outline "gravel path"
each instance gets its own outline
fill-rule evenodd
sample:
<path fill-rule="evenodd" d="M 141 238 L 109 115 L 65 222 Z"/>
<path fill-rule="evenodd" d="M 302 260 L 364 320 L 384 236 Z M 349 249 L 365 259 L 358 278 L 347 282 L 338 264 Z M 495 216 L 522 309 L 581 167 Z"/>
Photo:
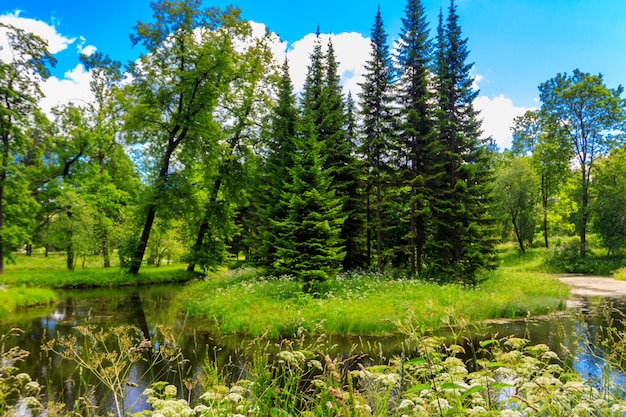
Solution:
<path fill-rule="evenodd" d="M 559 277 L 560 280 L 571 287 L 570 295 L 587 296 L 626 296 L 626 281 L 614 280 L 612 277 L 600 276 L 566 275 L 564 275 Z"/>

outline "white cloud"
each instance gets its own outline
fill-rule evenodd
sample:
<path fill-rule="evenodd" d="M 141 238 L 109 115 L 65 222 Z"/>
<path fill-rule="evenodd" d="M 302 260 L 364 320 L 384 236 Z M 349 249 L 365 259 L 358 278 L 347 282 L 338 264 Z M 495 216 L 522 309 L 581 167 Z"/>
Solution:
<path fill-rule="evenodd" d="M 85 45 L 86 41 L 86 39 L 85 38 L 81 36 L 80 38 L 80 42 L 78 43 L 77 48 L 79 54 L 83 54 L 89 56 L 93 54 L 97 49 L 95 46 L 91 45 Z"/>
<path fill-rule="evenodd" d="M 369 57 L 371 46 L 370 40 L 357 32 L 335 34 L 320 34 L 323 50 L 325 54 L 330 38 L 334 49 L 338 64 L 338 71 L 345 93 L 352 92 L 354 97 L 360 90 L 359 83 L 363 82 L 364 66 Z M 290 74 L 296 92 L 300 92 L 305 82 L 308 67 L 310 63 L 310 58 L 316 38 L 315 34 L 311 33 L 290 45 L 287 51 L 290 68 Z M 284 50 L 281 55 L 277 55 L 281 61 L 285 55 Z"/>
<path fill-rule="evenodd" d="M 40 108 L 49 114 L 52 107 L 72 101 L 81 102 L 86 102 L 92 99 L 89 83 L 91 79 L 90 73 L 86 71 L 82 65 L 77 63 L 75 68 L 65 73 L 62 79 L 52 76 L 41 83 L 41 90 L 45 96 L 40 103 Z M 77 38 L 69 38 L 57 32 L 55 27 L 42 21 L 20 17 L 18 12 L 0 16 L 0 22 L 25 30 L 42 38 L 48 43 L 48 51 L 54 55 L 66 49 L 75 42 Z M 0 45 L 4 48 L 0 53 L 0 58 L 6 62 L 12 59 L 8 46 L 7 39 L 0 32 Z M 81 38 L 80 42 L 77 46 L 79 52 L 89 55 L 97 49 L 91 45 L 84 46 L 85 39 Z"/>
<path fill-rule="evenodd" d="M 41 88 L 45 96 L 40 103 L 40 108 L 49 114 L 52 107 L 73 102 L 79 104 L 89 102 L 93 100 L 93 96 L 89 85 L 91 78 L 90 72 L 86 71 L 82 64 L 78 64 L 75 68 L 65 73 L 62 79 L 53 76 L 42 83 Z"/>
<path fill-rule="evenodd" d="M 505 97 L 501 94 L 492 98 L 485 96 L 479 96 L 475 99 L 474 104 L 475 108 L 480 111 L 480 115 L 483 120 L 482 126 L 485 137 L 492 137 L 495 141 L 501 150 L 511 148 L 513 119 L 524 114 L 529 108 L 515 106 L 510 98 Z"/>
<path fill-rule="evenodd" d="M 11 25 L 32 33 L 40 37 L 48 42 L 48 50 L 51 54 L 55 54 L 66 49 L 71 44 L 75 42 L 76 38 L 68 38 L 57 32 L 56 28 L 42 21 L 28 18 L 23 18 L 19 16 L 19 11 L 3 15 L 0 15 L 0 22 Z"/>

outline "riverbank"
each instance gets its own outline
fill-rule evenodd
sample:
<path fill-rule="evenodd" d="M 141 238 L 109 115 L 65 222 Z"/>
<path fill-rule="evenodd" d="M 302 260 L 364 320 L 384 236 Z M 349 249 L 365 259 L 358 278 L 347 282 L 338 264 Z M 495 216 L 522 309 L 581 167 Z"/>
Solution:
<path fill-rule="evenodd" d="M 44 288 L 28 288 L 23 286 L 15 287 L 10 287 L 0 283 L 0 321 L 4 320 L 11 314 L 15 313 L 17 310 L 35 306 L 44 306 L 53 304 L 56 299 L 56 294 L 52 289 Z"/>

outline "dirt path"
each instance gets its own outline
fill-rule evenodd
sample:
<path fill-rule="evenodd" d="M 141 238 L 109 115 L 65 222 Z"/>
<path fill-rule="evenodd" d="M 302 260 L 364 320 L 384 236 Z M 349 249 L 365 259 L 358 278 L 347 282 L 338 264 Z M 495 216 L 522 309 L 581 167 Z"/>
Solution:
<path fill-rule="evenodd" d="M 559 277 L 560 280 L 570 286 L 571 290 L 570 295 L 575 296 L 626 296 L 626 281 L 614 280 L 612 277 L 600 276 L 566 275 L 564 275 Z"/>

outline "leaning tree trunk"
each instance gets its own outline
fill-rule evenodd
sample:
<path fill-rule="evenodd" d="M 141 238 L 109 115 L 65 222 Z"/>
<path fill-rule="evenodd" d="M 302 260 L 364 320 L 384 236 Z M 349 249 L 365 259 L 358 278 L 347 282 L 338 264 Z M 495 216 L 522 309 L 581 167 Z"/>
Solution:
<path fill-rule="evenodd" d="M 149 206 L 141 236 L 130 264 L 128 272 L 132 274 L 138 274 L 141 266 L 156 214 L 156 204 L 152 201 Z M 178 133 L 181 128 L 177 126 L 173 130 L 170 138 L 168 142 L 168 146 L 163 157 L 161 168 L 157 180 L 157 188 L 156 192 L 158 193 L 159 188 L 163 186 L 167 179 L 171 157 L 175 149 L 185 137 L 188 129 L 184 128 Z M 160 198 L 158 195 L 154 198 Z"/>

